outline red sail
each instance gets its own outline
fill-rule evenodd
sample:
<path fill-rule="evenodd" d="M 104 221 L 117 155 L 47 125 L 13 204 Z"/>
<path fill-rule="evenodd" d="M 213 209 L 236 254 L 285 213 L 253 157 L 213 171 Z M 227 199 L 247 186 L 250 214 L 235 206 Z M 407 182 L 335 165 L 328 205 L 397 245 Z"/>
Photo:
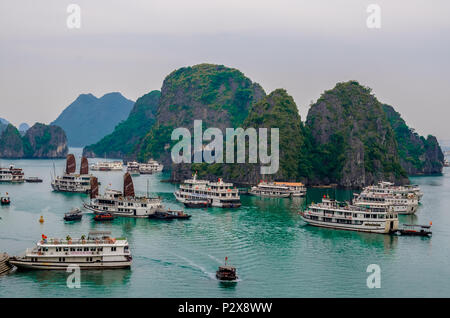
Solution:
<path fill-rule="evenodd" d="M 92 177 L 90 180 L 90 188 L 91 186 L 90 194 L 90 198 L 92 199 L 97 197 L 98 195 L 98 179 L 96 177 Z"/>
<path fill-rule="evenodd" d="M 130 196 L 134 197 L 135 195 L 133 183 L 131 176 L 127 171 L 124 176 L 124 182 L 123 195 L 126 197 Z"/>
<path fill-rule="evenodd" d="M 89 172 L 89 170 L 88 161 L 86 157 L 82 157 L 80 169 L 80 173 L 81 175 L 86 174 L 90 173 Z"/>
<path fill-rule="evenodd" d="M 68 154 L 66 160 L 66 174 L 75 173 L 76 167 L 75 156 L 72 154 Z"/>

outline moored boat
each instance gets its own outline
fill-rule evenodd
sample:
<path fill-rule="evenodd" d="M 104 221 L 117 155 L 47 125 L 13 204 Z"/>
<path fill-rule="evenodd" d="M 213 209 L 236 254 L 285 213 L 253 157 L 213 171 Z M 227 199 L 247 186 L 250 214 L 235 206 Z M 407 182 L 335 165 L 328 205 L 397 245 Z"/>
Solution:
<path fill-rule="evenodd" d="M 76 208 L 67 213 L 65 213 L 64 218 L 65 221 L 72 221 L 81 220 L 82 218 L 82 212 L 80 209 Z"/>
<path fill-rule="evenodd" d="M 127 172 L 124 176 L 124 180 L 123 191 L 115 190 L 107 188 L 102 196 L 98 194 L 98 186 L 93 185 L 93 191 L 91 191 L 90 202 L 83 204 L 84 208 L 89 209 L 95 213 L 93 214 L 110 213 L 116 216 L 143 218 L 147 217 L 157 211 L 163 211 L 163 207 L 161 199 L 156 197 L 140 196 L 135 195 L 133 182 L 130 174 Z"/>
<path fill-rule="evenodd" d="M 430 221 L 430 225 L 421 225 L 407 224 L 403 224 L 395 233 L 399 235 L 420 236 L 432 236 L 431 226 L 431 222 Z"/>
<path fill-rule="evenodd" d="M 189 200 L 185 200 L 183 203 L 186 207 L 191 208 L 199 208 L 210 207 L 211 205 L 211 201 L 208 199 L 193 199 Z"/>
<path fill-rule="evenodd" d="M 217 182 L 213 182 L 205 180 L 197 180 L 197 173 L 195 173 L 192 179 L 185 180 L 184 184 L 181 184 L 179 190 L 174 193 L 176 199 L 180 202 L 184 204 L 185 202 L 189 203 L 193 200 L 208 200 L 211 202 L 211 206 L 215 207 L 230 208 L 236 208 L 241 206 L 241 203 L 238 189 L 234 187 L 232 183 L 225 183 L 220 177 Z"/>
<path fill-rule="evenodd" d="M 15 168 L 15 166 L 11 164 L 8 168 L 4 168 L 0 167 L 0 182 L 5 182 L 22 183 L 26 180 L 24 178 L 24 173 L 22 169 L 20 168 Z"/>
<path fill-rule="evenodd" d="M 25 181 L 29 183 L 41 183 L 44 181 L 40 178 L 36 177 L 27 177 L 29 178 L 25 178 Z"/>
<path fill-rule="evenodd" d="M 131 162 L 127 162 L 127 172 L 132 176 L 139 176 L 140 174 L 139 163 L 135 161 L 129 161 Z"/>
<path fill-rule="evenodd" d="M 66 161 L 66 166 L 65 173 L 61 176 L 55 176 L 52 181 L 51 185 L 54 191 L 59 192 L 89 193 L 91 190 L 91 179 L 95 178 L 93 175 L 89 174 L 89 167 L 88 163 L 87 158 L 83 157 L 81 161 L 80 173 L 78 174 L 75 173 L 76 169 L 76 165 L 75 158 L 73 154 L 68 154 Z"/>
<path fill-rule="evenodd" d="M 176 211 L 168 210 L 166 211 L 158 211 L 150 215 L 149 216 L 150 219 L 160 219 L 164 220 L 181 219 L 188 219 L 192 216 L 188 214 L 186 214 L 182 211 Z"/>
<path fill-rule="evenodd" d="M 91 170 L 98 171 L 122 171 L 123 169 L 123 165 L 122 161 L 105 161 L 101 162 L 98 162 L 94 164 L 91 165 Z"/>
<path fill-rule="evenodd" d="M 139 166 L 139 170 L 140 174 L 151 174 L 155 173 L 160 172 L 163 170 L 163 165 L 152 159 L 151 159 L 146 163 L 140 163 Z"/>
<path fill-rule="evenodd" d="M 83 236 L 79 239 L 73 239 L 68 235 L 66 239 L 48 238 L 44 235 L 34 248 L 26 250 L 23 256 L 10 257 L 9 262 L 20 269 L 59 270 L 66 270 L 68 266 L 78 266 L 81 270 L 94 269 L 108 269 L 127 268 L 131 266 L 132 258 L 126 238 L 114 238 L 110 237 L 110 232 L 90 232 L 87 238 Z"/>
<path fill-rule="evenodd" d="M 112 213 L 99 213 L 95 215 L 94 218 L 95 221 L 110 221 L 114 220 L 115 217 L 114 216 Z"/>
<path fill-rule="evenodd" d="M 374 207 L 387 205 L 391 206 L 396 213 L 401 214 L 414 214 L 417 210 L 419 202 L 417 196 L 413 193 L 398 193 L 394 194 L 390 193 L 377 193 L 368 191 L 364 191 L 359 194 L 354 194 L 354 198 L 353 203 L 358 206 L 368 207 Z"/>
<path fill-rule="evenodd" d="M 313 203 L 304 211 L 299 212 L 303 221 L 313 226 L 337 229 L 378 233 L 390 233 L 395 232 L 398 228 L 398 215 L 389 204 L 380 204 L 376 206 L 361 206 L 351 205 L 346 202 L 340 202 L 324 197 L 321 203 Z"/>

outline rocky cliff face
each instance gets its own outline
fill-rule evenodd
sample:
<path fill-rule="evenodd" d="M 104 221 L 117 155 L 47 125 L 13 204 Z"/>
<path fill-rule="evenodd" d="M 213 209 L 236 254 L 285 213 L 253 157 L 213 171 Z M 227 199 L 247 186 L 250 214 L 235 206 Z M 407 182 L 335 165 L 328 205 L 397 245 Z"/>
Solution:
<path fill-rule="evenodd" d="M 237 70 L 220 65 L 206 64 L 202 64 L 189 67 L 184 67 L 173 72 L 167 76 L 163 83 L 155 125 L 139 144 L 135 155 L 142 161 L 146 161 L 151 157 L 161 160 L 166 166 L 171 165 L 170 152 L 171 147 L 175 142 L 171 141 L 171 134 L 174 129 L 180 127 L 188 128 L 192 133 L 194 120 L 202 120 L 204 129 L 211 127 L 216 127 L 224 130 L 228 127 L 237 127 L 242 124 L 246 117 L 252 104 L 261 99 L 265 96 L 264 90 L 258 84 L 254 83 Z"/>
<path fill-rule="evenodd" d="M 110 158 L 126 158 L 132 154 L 140 140 L 149 132 L 156 119 L 156 114 L 161 93 L 159 91 L 155 90 L 139 98 L 136 102 L 127 119 L 117 125 L 112 133 L 106 136 L 97 143 L 84 148 L 83 155 L 89 157 L 102 157 L 106 156 Z"/>
<path fill-rule="evenodd" d="M 425 139 L 424 137 L 420 136 L 412 129 L 408 127 L 398 112 L 396 112 L 392 106 L 384 104 L 383 108 L 394 131 L 396 140 L 397 142 L 401 165 L 406 171 L 410 175 L 437 174 L 443 173 L 442 172 L 444 160 L 444 156 L 437 140 L 434 136 L 430 135 Z"/>
<path fill-rule="evenodd" d="M 255 104 L 251 109 L 246 119 L 243 124 L 244 128 L 268 128 L 268 134 L 270 137 L 270 130 L 276 128 L 279 130 L 279 168 L 277 172 L 273 174 L 261 174 L 260 166 L 268 166 L 260 163 L 252 164 L 247 160 L 245 164 L 228 165 L 224 171 L 224 178 L 237 181 L 242 184 L 254 185 L 261 180 L 284 181 L 301 181 L 306 182 L 307 174 L 302 165 L 305 158 L 304 137 L 304 128 L 296 105 L 292 97 L 283 89 L 277 89 Z M 271 147 L 272 140 L 268 145 L 269 154 Z"/>
<path fill-rule="evenodd" d="M 8 124 L 0 136 L 0 157 L 5 158 L 22 158 L 24 155 L 24 150 L 22 138 L 19 132 L 12 124 Z"/>
<path fill-rule="evenodd" d="M 66 135 L 63 129 L 57 126 L 50 126 L 39 123 L 35 123 L 32 127 L 28 129 L 23 139 L 24 140 L 25 156 L 28 158 L 65 158 L 68 152 L 67 140 Z"/>
<path fill-rule="evenodd" d="M 37 123 L 29 129 L 23 137 L 13 125 L 9 125 L 5 131 L 0 135 L 0 157 L 7 158 L 64 158 L 68 152 L 66 135 L 60 127 L 44 125 L 44 124 Z"/>
<path fill-rule="evenodd" d="M 370 89 L 362 86 L 357 81 L 351 81 L 344 83 L 338 83 L 334 88 L 323 93 L 317 102 L 312 105 L 308 113 L 306 124 L 311 139 L 313 172 L 310 183 L 337 183 L 339 186 L 357 188 L 372 184 L 382 180 L 387 180 L 400 184 L 408 183 L 406 172 L 401 166 L 394 133 L 387 119 L 381 104 L 371 93 Z"/>

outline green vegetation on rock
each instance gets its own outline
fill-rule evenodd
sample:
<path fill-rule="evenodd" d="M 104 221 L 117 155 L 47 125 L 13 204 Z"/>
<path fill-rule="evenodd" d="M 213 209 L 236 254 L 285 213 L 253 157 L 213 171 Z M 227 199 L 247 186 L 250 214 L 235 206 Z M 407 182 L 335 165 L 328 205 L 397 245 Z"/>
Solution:
<path fill-rule="evenodd" d="M 392 106 L 384 104 L 383 108 L 394 131 L 396 140 L 398 145 L 398 150 L 402 167 L 406 170 L 409 175 L 432 174 L 438 174 L 442 172 L 444 156 L 440 147 L 435 137 L 430 135 L 426 139 L 422 136 L 419 136 L 413 129 L 409 128 L 398 112 L 396 112 Z"/>
<path fill-rule="evenodd" d="M 59 126 L 50 126 L 39 123 L 37 123 L 30 128 L 29 128 L 23 137 L 21 135 L 17 128 L 10 124 L 0 136 L 0 157 L 7 158 L 63 158 L 68 154 L 67 140 L 64 131 Z"/>
<path fill-rule="evenodd" d="M 84 154 L 90 157 L 101 157 L 105 156 L 115 158 L 122 158 L 132 153 L 139 142 L 149 131 L 155 122 L 160 96 L 160 92 L 155 90 L 139 98 L 136 102 L 127 119 L 121 122 L 117 125 L 112 133 L 104 137 L 97 143 L 84 148 Z"/>
<path fill-rule="evenodd" d="M 405 170 L 401 167 L 394 133 L 387 119 L 381 104 L 371 93 L 371 89 L 361 86 L 356 80 L 343 83 L 339 83 L 332 89 L 324 92 L 317 102 L 310 107 L 306 123 L 311 140 L 310 159 L 313 165 L 312 183 L 336 183 L 341 186 L 350 187 L 359 187 L 382 180 L 390 180 L 400 184 L 408 182 Z"/>
<path fill-rule="evenodd" d="M 171 134 L 173 129 L 179 127 L 186 127 L 192 131 L 194 120 L 203 120 L 203 128 L 218 127 L 224 131 L 228 127 L 239 127 L 245 119 L 252 104 L 264 97 L 265 93 L 261 87 L 246 77 L 238 70 L 219 65 L 207 64 L 201 64 L 190 67 L 183 67 L 173 72 L 166 77 L 163 83 L 156 122 L 148 134 L 144 137 L 139 146 L 136 154 L 139 159 L 143 161 L 147 160 L 151 157 L 160 159 L 166 164 L 170 164 L 170 147 L 175 143 L 171 141 Z"/>

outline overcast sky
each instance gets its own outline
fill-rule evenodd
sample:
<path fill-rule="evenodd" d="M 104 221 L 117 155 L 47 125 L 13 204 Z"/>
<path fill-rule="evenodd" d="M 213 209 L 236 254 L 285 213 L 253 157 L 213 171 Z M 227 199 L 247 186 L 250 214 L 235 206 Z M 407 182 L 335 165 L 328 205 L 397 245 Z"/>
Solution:
<path fill-rule="evenodd" d="M 316 100 L 324 90 L 332 88 L 336 82 L 354 79 L 371 88 L 380 101 L 393 105 L 406 121 L 421 134 L 434 134 L 440 139 L 450 139 L 450 40 L 450 1 L 410 0 L 406 1 L 324 0 L 307 1 L 293 0 L 157 0 L 39 0 L 0 0 L 0 116 L 15 124 L 40 122 L 49 123 L 81 93 L 93 93 L 97 98 L 108 92 L 119 91 L 126 97 L 133 100 L 154 89 L 160 89 L 165 76 L 177 68 L 205 62 L 221 64 L 239 69 L 252 80 L 261 84 L 267 93 L 277 88 L 284 88 L 294 97 L 304 121 L 310 102 Z M 81 29 L 69 29 L 66 24 L 67 6 L 73 2 L 81 7 Z M 381 6 L 381 29 L 369 29 L 366 24 L 367 8 L 372 2 Z"/>

